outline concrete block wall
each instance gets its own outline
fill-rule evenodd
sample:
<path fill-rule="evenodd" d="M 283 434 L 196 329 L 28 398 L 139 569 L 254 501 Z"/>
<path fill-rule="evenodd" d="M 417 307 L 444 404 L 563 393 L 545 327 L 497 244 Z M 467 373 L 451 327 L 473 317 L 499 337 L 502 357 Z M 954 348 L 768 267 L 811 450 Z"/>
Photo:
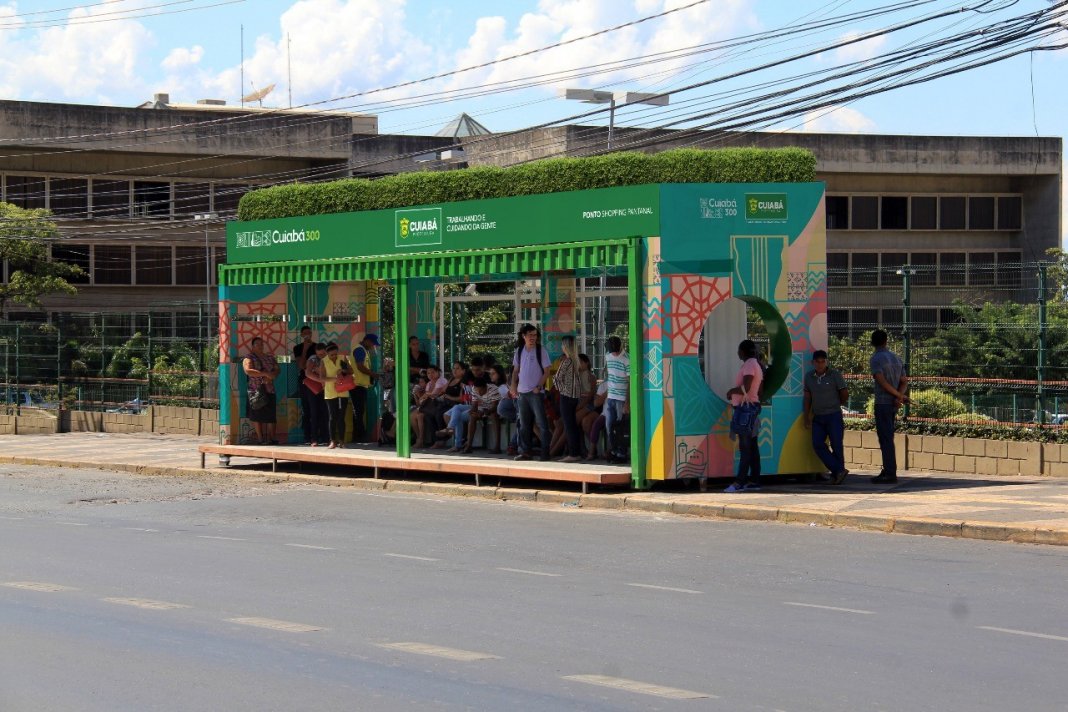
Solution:
<path fill-rule="evenodd" d="M 217 410 L 186 407 L 152 406 L 141 414 L 129 414 L 83 411 L 62 411 L 58 413 L 23 411 L 21 415 L 0 415 L 0 434 L 46 434 L 66 432 L 156 433 L 163 434 L 216 436 L 219 431 Z"/>
<path fill-rule="evenodd" d="M 983 475 L 1068 476 L 1068 445 L 964 438 L 943 436 L 897 434 L 895 438 L 899 468 L 923 472 L 940 472 Z M 846 431 L 844 444 L 847 467 L 861 470 L 878 468 L 882 462 L 875 431 Z"/>

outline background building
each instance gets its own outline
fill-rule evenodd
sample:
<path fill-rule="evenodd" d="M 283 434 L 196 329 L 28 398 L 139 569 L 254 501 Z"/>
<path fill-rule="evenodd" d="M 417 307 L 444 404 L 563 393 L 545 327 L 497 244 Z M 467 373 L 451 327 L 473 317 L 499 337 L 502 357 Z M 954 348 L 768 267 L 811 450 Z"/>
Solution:
<path fill-rule="evenodd" d="M 56 215 L 63 239 L 53 247 L 53 255 L 86 269 L 77 297 L 50 297 L 43 312 L 29 313 L 9 304 L 8 318 L 37 319 L 78 311 L 158 311 L 174 304 L 175 324 L 196 316 L 196 302 L 206 299 L 215 264 L 225 259 L 222 223 L 234 216 L 240 196 L 253 187 L 297 180 L 328 180 L 346 176 L 377 177 L 401 172 L 483 165 L 509 165 L 559 155 L 582 156 L 606 150 L 607 129 L 577 125 L 495 134 L 463 114 L 433 136 L 379 135 L 376 116 L 228 106 L 214 99 L 179 105 L 162 93 L 137 108 L 0 101 L 0 188 L 3 200 L 24 207 L 47 207 Z M 1062 146 L 1061 138 L 896 136 L 793 133 L 732 133 L 615 129 L 614 149 L 654 152 L 676 147 L 797 146 L 811 150 L 817 158 L 817 178 L 826 182 L 831 333 L 845 334 L 901 322 L 902 266 L 911 265 L 913 320 L 933 327 L 954 317 L 946 304 L 947 287 L 963 298 L 1031 300 L 1034 274 L 1020 265 L 1038 260 L 1061 242 Z"/>

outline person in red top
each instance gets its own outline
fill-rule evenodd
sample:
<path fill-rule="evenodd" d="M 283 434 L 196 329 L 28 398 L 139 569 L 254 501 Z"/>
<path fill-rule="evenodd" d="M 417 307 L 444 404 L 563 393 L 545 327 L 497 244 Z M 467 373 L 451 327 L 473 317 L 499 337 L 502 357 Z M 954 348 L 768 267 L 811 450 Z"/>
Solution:
<path fill-rule="evenodd" d="M 739 462 L 736 480 L 725 491 L 731 493 L 745 491 L 759 491 L 761 466 L 758 440 L 759 426 L 760 390 L 764 375 L 763 367 L 757 357 L 758 351 L 755 343 L 747 339 L 739 343 L 738 354 L 743 363 L 735 378 L 735 386 L 726 392 L 726 396 L 734 408 L 747 404 L 757 409 L 756 421 L 750 430 L 737 433 L 739 452 Z"/>

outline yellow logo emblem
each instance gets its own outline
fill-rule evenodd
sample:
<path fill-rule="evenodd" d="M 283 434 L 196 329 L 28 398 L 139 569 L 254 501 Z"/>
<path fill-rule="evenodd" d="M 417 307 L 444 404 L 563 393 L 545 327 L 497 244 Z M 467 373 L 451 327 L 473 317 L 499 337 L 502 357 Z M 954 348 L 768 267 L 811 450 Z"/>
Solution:
<path fill-rule="evenodd" d="M 410 220 L 407 218 L 402 218 L 399 223 L 400 227 L 400 234 L 401 238 L 407 238 L 409 235 L 409 230 Z"/>
<path fill-rule="evenodd" d="M 755 198 L 749 198 L 748 202 L 749 212 L 754 213 L 758 211 L 759 201 Z"/>

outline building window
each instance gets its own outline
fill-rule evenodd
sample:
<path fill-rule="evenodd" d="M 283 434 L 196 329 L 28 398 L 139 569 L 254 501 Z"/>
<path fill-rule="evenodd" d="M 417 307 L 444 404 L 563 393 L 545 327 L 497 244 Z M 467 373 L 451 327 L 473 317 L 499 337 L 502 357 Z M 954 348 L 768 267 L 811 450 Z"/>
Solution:
<path fill-rule="evenodd" d="M 1004 196 L 997 199 L 997 229 L 1002 230 L 1018 230 L 1022 229 L 1022 199 L 1018 196 Z"/>
<path fill-rule="evenodd" d="M 828 321 L 828 330 L 831 336 L 845 337 L 850 334 L 849 316 L 849 311 L 842 309 L 829 309 L 827 313 Z"/>
<path fill-rule="evenodd" d="M 218 266 L 226 263 L 226 247 L 213 247 L 213 262 L 211 271 L 209 276 L 211 284 L 217 284 Z"/>
<path fill-rule="evenodd" d="M 211 186 L 207 183 L 187 183 L 175 182 L 174 187 L 174 215 L 188 216 L 207 213 L 211 212 Z"/>
<path fill-rule="evenodd" d="M 45 178 L 36 176 L 6 175 L 6 202 L 10 203 L 24 209 L 41 209 L 46 207 L 45 194 Z"/>
<path fill-rule="evenodd" d="M 849 276 L 849 257 L 848 253 L 828 253 L 826 258 L 828 274 L 827 281 L 829 287 L 844 287 L 848 286 Z"/>
<path fill-rule="evenodd" d="M 136 284 L 141 285 L 171 285 L 173 281 L 172 276 L 172 248 L 168 246 L 159 246 L 137 245 L 136 250 Z"/>
<path fill-rule="evenodd" d="M 852 199 L 852 229 L 857 230 L 873 230 L 878 229 L 879 223 L 878 217 L 879 199 L 873 196 L 854 196 Z"/>
<path fill-rule="evenodd" d="M 63 245 L 53 245 L 51 252 L 53 261 L 79 266 L 85 274 L 66 279 L 73 284 L 90 284 L 91 261 L 90 246 L 86 244 L 65 244 Z"/>
<path fill-rule="evenodd" d="M 178 246 L 176 250 L 176 284 L 183 285 L 204 285 L 206 273 L 206 256 L 204 247 Z"/>
<path fill-rule="evenodd" d="M 878 259 L 879 255 L 876 253 L 852 253 L 851 257 L 852 261 L 852 265 L 850 271 L 852 286 L 856 287 L 865 286 L 876 286 L 878 283 Z"/>
<path fill-rule="evenodd" d="M 852 323 L 851 334 L 855 336 L 867 331 L 873 331 L 881 326 L 878 322 L 879 314 L 879 310 L 872 308 L 852 309 Z"/>
<path fill-rule="evenodd" d="M 101 180 L 94 179 L 91 186 L 92 200 L 92 217 L 97 218 L 114 218 L 127 217 L 129 213 L 129 181 Z"/>
<path fill-rule="evenodd" d="M 170 184 L 161 182 L 134 181 L 134 202 L 133 217 L 170 217 Z"/>
<path fill-rule="evenodd" d="M 825 200 L 826 212 L 826 228 L 829 230 L 844 230 L 849 228 L 849 200 L 848 196 L 827 196 Z"/>
<path fill-rule="evenodd" d="M 94 271 L 93 277 L 96 285 L 128 285 L 132 283 L 132 261 L 131 246 L 96 245 L 94 249 L 93 267 Z"/>
<path fill-rule="evenodd" d="M 995 266 L 994 253 L 970 253 L 968 258 L 969 262 L 968 270 L 969 286 L 993 286 L 995 282 Z"/>
<path fill-rule="evenodd" d="M 898 286 L 902 285 L 902 275 L 897 273 L 907 262 L 908 253 L 883 253 L 881 256 L 882 267 L 881 274 L 881 284 L 884 286 Z"/>
<path fill-rule="evenodd" d="M 971 197 L 968 202 L 969 212 L 968 228 L 971 230 L 993 230 L 995 226 L 995 199 L 992 197 Z"/>
<path fill-rule="evenodd" d="M 88 218 L 88 181 L 83 179 L 74 179 L 52 178 L 49 181 L 49 208 L 53 214 L 60 217 L 79 218 Z"/>
<path fill-rule="evenodd" d="M 911 229 L 916 230 L 933 230 L 937 229 L 937 198 L 933 196 L 916 196 L 911 198 Z"/>
<path fill-rule="evenodd" d="M 932 336 L 937 329 L 938 309 L 930 308 L 913 308 L 911 312 L 909 329 L 911 333 L 916 336 L 921 336 L 925 337 Z"/>
<path fill-rule="evenodd" d="M 1001 287 L 1019 287 L 1021 284 L 1022 270 L 1021 263 L 1021 253 L 1017 252 L 999 252 L 997 255 L 997 285 Z"/>
<path fill-rule="evenodd" d="M 214 186 L 214 212 L 222 214 L 236 214 L 240 198 L 248 191 L 248 186 L 243 185 L 225 184 L 216 183 Z"/>
<path fill-rule="evenodd" d="M 939 213 L 939 228 L 942 230 L 964 230 L 966 226 L 965 218 L 966 216 L 966 198 L 958 196 L 940 197 L 939 202 L 940 209 Z"/>
<path fill-rule="evenodd" d="M 908 226 L 908 198 L 896 196 L 883 196 L 881 200 L 880 223 L 880 228 L 884 230 L 905 230 Z"/>
<path fill-rule="evenodd" d="M 943 286 L 962 286 L 966 284 L 966 261 L 964 253 L 951 253 L 947 252 L 940 254 L 939 258 L 940 262 L 939 267 L 939 283 Z"/>
<path fill-rule="evenodd" d="M 881 314 L 881 326 L 888 332 L 896 335 L 901 333 L 903 328 L 903 309 L 899 308 L 882 309 Z"/>
<path fill-rule="evenodd" d="M 910 264 L 913 269 L 913 275 L 910 283 L 914 286 L 932 286 L 936 284 L 937 280 L 937 253 L 912 253 L 910 257 Z"/>

